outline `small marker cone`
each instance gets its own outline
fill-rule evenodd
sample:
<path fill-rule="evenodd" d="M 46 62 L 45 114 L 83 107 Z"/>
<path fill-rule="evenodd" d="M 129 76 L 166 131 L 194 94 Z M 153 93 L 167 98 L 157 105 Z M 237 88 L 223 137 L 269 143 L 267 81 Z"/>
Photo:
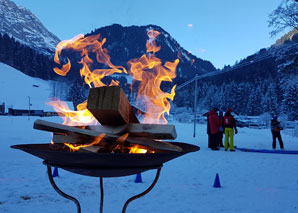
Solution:
<path fill-rule="evenodd" d="M 135 183 L 143 183 L 141 173 L 138 173 L 136 176 Z"/>
<path fill-rule="evenodd" d="M 53 172 L 52 177 L 59 177 L 58 170 L 59 169 L 55 167 Z"/>
<path fill-rule="evenodd" d="M 216 175 L 215 180 L 213 186 L 215 188 L 221 188 L 221 186 L 219 176 L 217 172 Z"/>

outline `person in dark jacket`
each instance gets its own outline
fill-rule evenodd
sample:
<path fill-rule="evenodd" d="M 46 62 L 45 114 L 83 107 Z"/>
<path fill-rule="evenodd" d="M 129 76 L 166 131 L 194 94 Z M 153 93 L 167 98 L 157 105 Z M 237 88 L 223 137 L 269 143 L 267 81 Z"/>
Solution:
<path fill-rule="evenodd" d="M 225 137 L 225 141 L 224 148 L 226 152 L 228 148 L 228 143 L 230 151 L 235 151 L 234 146 L 234 139 L 233 141 L 234 135 L 234 131 L 235 129 L 235 134 L 239 133 L 238 132 L 236 125 L 236 121 L 232 115 L 231 112 L 233 111 L 229 108 L 228 107 L 227 111 L 224 116 L 223 123 Z M 230 137 L 230 142 L 229 140 Z"/>
<path fill-rule="evenodd" d="M 279 144 L 281 149 L 284 149 L 284 147 L 280 132 L 281 129 L 282 131 L 282 128 L 279 121 L 278 122 L 277 117 L 274 116 L 272 120 L 271 121 L 271 130 L 273 139 L 272 148 L 275 149 L 276 147 L 276 138 L 278 138 Z"/>
<path fill-rule="evenodd" d="M 219 142 L 219 135 L 220 133 L 219 128 L 222 124 L 222 123 L 218 116 L 216 112 L 217 110 L 217 108 L 213 108 L 215 109 L 210 110 L 208 114 L 208 124 L 210 132 L 209 137 L 210 137 L 210 141 L 209 143 L 211 150 L 219 150 L 217 147 L 217 146 Z M 208 131 L 208 126 L 207 129 Z"/>
<path fill-rule="evenodd" d="M 211 148 L 211 143 L 210 136 L 211 132 L 210 132 L 209 117 L 209 111 L 207 114 L 207 127 L 208 141 L 208 148 Z"/>

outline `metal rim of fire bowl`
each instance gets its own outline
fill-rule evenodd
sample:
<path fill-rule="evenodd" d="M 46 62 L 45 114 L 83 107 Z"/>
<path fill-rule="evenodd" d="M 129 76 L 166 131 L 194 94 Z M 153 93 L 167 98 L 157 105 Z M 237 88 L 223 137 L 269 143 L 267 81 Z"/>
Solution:
<path fill-rule="evenodd" d="M 190 152 L 198 151 L 200 148 L 197 146 L 189 144 L 177 142 L 171 142 L 171 144 L 178 146 L 182 148 L 182 152 L 168 151 L 167 152 L 143 154 L 113 153 L 94 153 L 72 152 L 68 152 L 62 149 L 63 144 L 56 145 L 57 150 L 53 150 L 52 144 L 24 144 L 11 146 L 10 148 L 19 149 L 40 158 L 44 160 L 45 164 L 64 169 L 71 172 L 83 175 L 98 177 L 114 177 L 125 176 L 140 173 L 148 170 L 155 169 L 161 166 L 166 162 Z"/>

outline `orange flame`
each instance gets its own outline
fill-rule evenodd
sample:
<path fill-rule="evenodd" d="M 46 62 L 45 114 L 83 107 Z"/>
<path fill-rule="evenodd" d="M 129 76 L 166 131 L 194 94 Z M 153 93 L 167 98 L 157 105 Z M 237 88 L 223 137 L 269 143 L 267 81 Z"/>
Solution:
<path fill-rule="evenodd" d="M 54 59 L 54 61 L 58 64 L 60 64 L 59 55 L 60 57 L 62 49 L 67 48 L 77 41 L 78 40 L 85 36 L 82 34 L 80 34 L 69 40 L 66 40 L 62 41 L 57 45 L 55 54 Z M 63 65 L 61 69 L 60 69 L 56 67 L 55 66 L 54 71 L 58 74 L 64 76 L 68 73 L 71 67 L 70 61 L 67 57 L 68 63 L 64 65 Z"/>
<path fill-rule="evenodd" d="M 121 66 L 117 66 L 113 65 L 108 54 L 108 50 L 102 47 L 106 41 L 105 37 L 102 41 L 99 41 L 100 35 L 96 35 L 85 37 L 81 33 L 72 39 L 60 42 L 57 46 L 56 49 L 54 60 L 57 64 L 60 64 L 59 55 L 60 57 L 62 49 L 72 49 L 81 53 L 82 60 L 78 63 L 83 65 L 80 71 L 81 78 L 82 76 L 91 89 L 91 87 L 97 87 L 106 86 L 101 80 L 106 76 L 111 75 L 115 73 L 127 73 L 126 69 Z M 87 101 L 77 106 L 78 111 L 71 111 L 65 102 L 57 100 L 48 104 L 53 106 L 58 113 L 64 120 L 64 124 L 69 125 L 88 125 L 97 124 L 96 120 L 90 112 L 86 109 Z M 90 67 L 94 61 L 89 57 L 89 52 L 95 54 L 96 60 L 100 63 L 107 65 L 111 69 L 96 69 L 92 71 Z M 70 71 L 71 65 L 70 60 L 67 58 L 68 63 L 63 65 L 62 64 L 62 68 L 55 67 L 54 70 L 57 74 L 64 76 Z M 110 84 L 110 86 L 119 84 L 119 82 L 113 80 Z"/>
<path fill-rule="evenodd" d="M 155 57 L 155 52 L 159 51 L 161 47 L 156 47 L 155 37 L 159 35 L 159 32 L 152 30 L 148 31 L 149 40 L 146 44 L 147 52 L 153 52 L 149 56 L 145 54 L 139 58 L 130 60 L 128 63 L 130 67 L 129 73 L 134 79 L 132 85 L 137 81 L 141 82 L 140 83 L 137 96 L 137 106 L 147 113 L 144 118 L 144 123 L 157 123 L 166 124 L 167 121 L 164 115 L 165 113 L 169 114 L 170 108 L 170 104 L 169 100 L 173 100 L 175 94 L 174 90 L 175 90 L 176 85 L 172 88 L 171 93 L 167 93 L 162 91 L 160 87 L 162 82 L 165 81 L 172 82 L 172 79 L 176 77 L 176 68 L 179 62 L 179 59 L 177 59 L 173 62 L 165 62 L 164 66 L 159 58 Z"/>
<path fill-rule="evenodd" d="M 113 152 L 114 151 L 118 149 L 122 151 L 124 146 L 124 143 L 127 138 L 129 134 L 130 133 L 125 133 L 125 134 L 121 136 L 116 140 L 114 144 L 115 144 L 115 147 L 112 148 Z"/>
<path fill-rule="evenodd" d="M 189 66 L 191 66 L 195 63 L 195 59 L 192 59 L 191 65 Z"/>
<path fill-rule="evenodd" d="M 121 66 L 117 66 L 113 65 L 108 54 L 108 50 L 102 47 L 106 41 L 105 37 L 102 41 L 97 40 L 100 39 L 100 35 L 94 35 L 85 37 L 81 34 L 70 40 L 64 41 L 59 43 L 56 49 L 55 57 L 54 59 L 56 63 L 60 64 L 59 57 L 61 54 L 62 49 L 72 49 L 81 53 L 82 60 L 79 62 L 84 67 L 80 71 L 80 75 L 85 78 L 85 82 L 89 85 L 90 89 L 94 83 L 94 87 L 106 86 L 101 80 L 106 76 L 111 75 L 115 73 L 127 73 L 126 69 Z M 94 62 L 89 56 L 89 52 L 95 53 L 97 61 L 102 64 L 106 65 L 111 69 L 97 69 L 91 72 L 90 65 Z M 62 75 L 66 75 L 68 72 L 64 72 Z M 68 64 L 70 63 L 68 58 Z M 58 69 L 54 69 L 55 72 Z"/>
<path fill-rule="evenodd" d="M 151 30 L 148 31 L 147 34 L 149 38 L 149 40 L 147 40 L 146 44 L 147 52 L 153 52 L 154 55 L 156 51 L 157 53 L 161 48 L 160 46 L 156 46 L 156 43 L 155 38 L 159 35 L 161 34 L 157 31 L 155 31 L 151 29 Z"/>
<path fill-rule="evenodd" d="M 71 151 L 78 151 L 79 149 L 83 147 L 87 147 L 95 145 L 101 142 L 102 139 L 104 138 L 105 134 L 100 134 L 102 135 L 97 136 L 93 142 L 89 144 L 77 145 L 75 144 L 63 143 L 71 149 Z"/>
<path fill-rule="evenodd" d="M 69 109 L 68 105 L 64 102 L 59 100 L 55 100 L 48 103 L 46 104 L 53 106 L 58 115 L 63 118 L 64 121 L 63 124 L 71 126 L 78 126 L 95 125 L 99 123 L 87 108 L 87 101 L 84 102 L 78 105 L 77 108 L 78 111 L 73 111 Z"/>
<path fill-rule="evenodd" d="M 148 150 L 143 148 L 138 148 L 140 147 L 136 145 L 133 147 L 131 147 L 129 153 L 132 154 L 133 153 L 144 154 L 148 152 Z M 152 153 L 154 153 L 153 151 Z"/>
<path fill-rule="evenodd" d="M 160 89 L 162 82 L 172 82 L 172 79 L 176 77 L 176 68 L 179 62 L 179 58 L 172 62 L 168 62 L 162 63 L 161 59 L 156 57 L 155 53 L 159 51 L 161 47 L 156 45 L 156 37 L 160 35 L 159 31 L 149 30 L 147 34 L 149 38 L 146 43 L 147 53 L 137 59 L 133 59 L 128 62 L 128 66 L 130 67 L 129 74 L 134 78 L 132 86 L 139 81 L 139 85 L 136 103 L 139 108 L 147 113 L 146 114 L 143 123 L 156 123 L 167 124 L 165 113 L 169 114 L 170 106 L 170 100 L 174 99 L 176 85 L 172 87 L 170 94 Z M 81 59 L 78 63 L 82 65 L 80 72 L 81 76 L 90 87 L 97 87 L 106 86 L 101 80 L 106 76 L 112 75 L 115 73 L 127 73 L 126 69 L 121 66 L 116 66 L 112 64 L 107 48 L 102 48 L 106 41 L 105 37 L 99 42 L 100 35 L 95 35 L 86 37 L 81 34 L 72 39 L 60 42 L 56 49 L 54 60 L 56 63 L 60 65 L 59 57 L 63 49 L 71 49 L 80 52 Z M 91 113 L 86 108 L 86 101 L 80 105 L 77 106 L 78 111 L 70 111 L 66 104 L 60 101 L 56 101 L 49 103 L 57 110 L 59 110 L 58 114 L 65 117 L 64 124 L 71 125 L 86 125 L 96 121 Z M 65 76 L 71 70 L 71 64 L 69 59 L 67 57 L 67 63 L 61 66 L 61 68 L 55 67 L 54 70 L 57 74 Z M 109 67 L 104 69 L 91 69 L 93 61 L 89 54 L 95 54 L 96 61 Z M 112 81 L 109 85 L 118 85 L 118 81 Z"/>

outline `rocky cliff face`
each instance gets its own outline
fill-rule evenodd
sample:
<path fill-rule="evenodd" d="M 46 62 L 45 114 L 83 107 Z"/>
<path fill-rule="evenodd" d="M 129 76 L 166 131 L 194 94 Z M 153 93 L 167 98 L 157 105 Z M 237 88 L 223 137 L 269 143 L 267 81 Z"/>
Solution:
<path fill-rule="evenodd" d="M 31 13 L 28 9 L 18 6 L 13 2 L 9 0 L 0 0 L 0 33 L 3 34 L 5 33 L 14 38 L 18 41 L 23 44 L 31 47 L 37 51 L 48 55 L 53 53 L 57 44 L 60 42 L 59 38 L 47 30 L 35 15 Z"/>

